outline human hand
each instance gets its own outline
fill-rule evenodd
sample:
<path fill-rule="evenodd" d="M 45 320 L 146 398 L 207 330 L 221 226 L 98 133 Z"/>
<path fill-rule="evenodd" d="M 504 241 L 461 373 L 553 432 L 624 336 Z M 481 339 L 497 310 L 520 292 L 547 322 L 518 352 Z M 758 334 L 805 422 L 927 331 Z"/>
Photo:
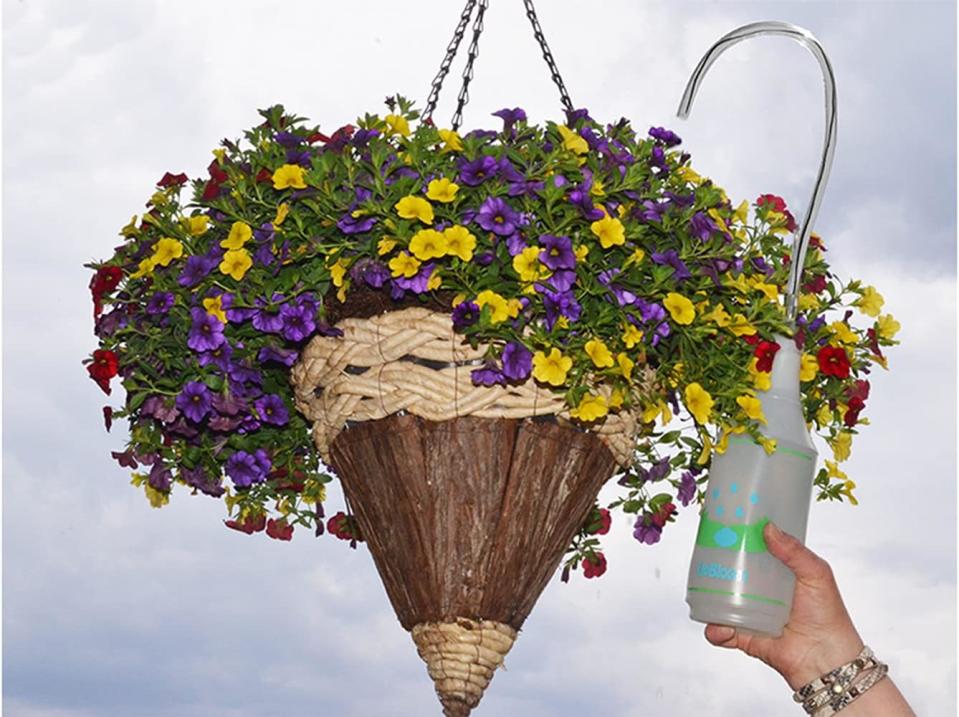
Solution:
<path fill-rule="evenodd" d="M 790 615 L 782 635 L 776 638 L 726 626 L 711 624 L 705 628 L 706 640 L 717 646 L 738 649 L 763 661 L 782 675 L 793 690 L 829 671 L 855 658 L 863 647 L 863 643 L 845 607 L 829 564 L 802 544 L 799 540 L 770 523 L 764 527 L 764 537 L 770 554 L 782 561 L 796 576 L 795 592 Z"/>

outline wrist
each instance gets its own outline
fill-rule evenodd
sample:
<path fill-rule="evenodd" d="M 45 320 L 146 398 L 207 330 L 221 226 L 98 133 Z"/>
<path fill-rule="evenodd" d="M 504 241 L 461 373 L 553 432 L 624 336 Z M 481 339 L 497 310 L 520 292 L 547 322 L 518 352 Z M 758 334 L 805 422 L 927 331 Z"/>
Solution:
<path fill-rule="evenodd" d="M 794 691 L 824 674 L 850 661 L 855 659 L 865 645 L 856 630 L 850 626 L 850 629 L 833 635 L 826 641 L 818 644 L 806 651 L 801 660 L 797 661 L 796 665 L 787 671 L 782 672 L 783 677 Z"/>

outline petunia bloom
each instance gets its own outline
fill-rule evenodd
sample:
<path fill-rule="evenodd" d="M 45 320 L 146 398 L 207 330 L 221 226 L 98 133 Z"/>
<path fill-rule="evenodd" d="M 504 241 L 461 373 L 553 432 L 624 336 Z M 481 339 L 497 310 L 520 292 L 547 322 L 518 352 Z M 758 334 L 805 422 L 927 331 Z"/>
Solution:
<path fill-rule="evenodd" d="M 566 381 L 568 372 L 572 367 L 572 359 L 562 354 L 555 346 L 548 355 L 538 350 L 533 357 L 533 375 L 536 380 L 555 386 L 562 386 Z"/>
<path fill-rule="evenodd" d="M 455 256 L 462 260 L 467 262 L 472 260 L 474 250 L 477 244 L 477 239 L 467 228 L 459 225 L 455 225 L 444 229 L 443 234 L 446 241 L 446 253 L 451 256 Z"/>
<path fill-rule="evenodd" d="M 844 348 L 840 347 L 835 347 L 827 345 L 822 347 L 817 354 L 817 358 L 821 372 L 825 375 L 843 379 L 848 378 L 850 371 L 850 365 L 848 356 Z"/>
<path fill-rule="evenodd" d="M 481 206 L 475 220 L 484 230 L 492 232 L 500 236 L 508 236 L 512 234 L 519 228 L 521 218 L 519 214 L 513 210 L 505 200 L 499 197 L 488 197 Z"/>
<path fill-rule="evenodd" d="M 684 296 L 674 292 L 669 292 L 663 302 L 663 306 L 669 311 L 670 315 L 675 323 L 683 325 L 688 325 L 692 323 L 695 318 L 695 309 L 692 302 Z"/>
<path fill-rule="evenodd" d="M 273 172 L 272 178 L 274 188 L 279 190 L 288 188 L 303 189 L 307 187 L 305 180 L 303 167 L 295 164 L 285 164 Z"/>
<path fill-rule="evenodd" d="M 177 396 L 175 405 L 186 417 L 197 423 L 201 422 L 210 412 L 212 408 L 209 388 L 203 382 L 191 381 L 186 383 L 181 391 Z"/>
<path fill-rule="evenodd" d="M 400 217 L 406 219 L 415 219 L 427 225 L 432 224 L 434 219 L 434 213 L 432 205 L 425 199 L 412 195 L 407 195 L 397 202 L 394 207 Z"/>
<path fill-rule="evenodd" d="M 551 270 L 564 269 L 573 269 L 576 264 L 576 257 L 573 251 L 571 239 L 565 236 L 555 236 L 546 234 L 540 237 L 539 241 L 543 248 L 539 257 L 540 261 Z"/>
<path fill-rule="evenodd" d="M 423 229 L 416 232 L 410 241 L 409 246 L 409 251 L 418 259 L 422 261 L 445 256 L 448 248 L 447 240 L 444 234 L 433 229 Z"/>
<path fill-rule="evenodd" d="M 532 370 L 532 362 L 533 354 L 523 345 L 514 341 L 510 341 L 504 348 L 502 356 L 503 369 L 502 370 L 504 376 L 508 379 L 514 381 L 524 381 L 529 377 Z"/>
<path fill-rule="evenodd" d="M 604 249 L 608 249 L 614 246 L 625 244 L 625 229 L 619 219 L 607 216 L 603 218 L 593 222 L 590 227 L 592 232 L 599 240 L 601 245 Z"/>
<path fill-rule="evenodd" d="M 428 185 L 427 194 L 428 199 L 444 203 L 448 203 L 453 202 L 460 186 L 446 178 L 438 178 L 430 181 Z"/>
<path fill-rule="evenodd" d="M 195 351 L 209 351 L 217 348 L 226 340 L 223 333 L 224 324 L 215 317 L 202 308 L 196 307 L 191 310 L 192 322 L 187 341 L 187 346 Z"/>
<path fill-rule="evenodd" d="M 714 401 L 711 395 L 697 382 L 692 382 L 685 389 L 684 394 L 686 406 L 698 424 L 704 425 L 709 422 Z"/>
<path fill-rule="evenodd" d="M 607 571 L 607 560 L 604 554 L 600 551 L 594 551 L 593 556 L 584 558 L 582 562 L 584 577 L 588 579 L 596 578 L 601 576 Z"/>

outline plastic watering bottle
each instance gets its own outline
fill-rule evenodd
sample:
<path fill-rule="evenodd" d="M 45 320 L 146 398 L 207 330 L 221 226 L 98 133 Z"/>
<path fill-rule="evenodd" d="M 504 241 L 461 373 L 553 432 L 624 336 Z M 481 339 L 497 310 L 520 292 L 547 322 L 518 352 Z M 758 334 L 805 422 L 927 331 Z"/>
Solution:
<path fill-rule="evenodd" d="M 727 451 L 713 458 L 701 520 L 691 561 L 686 598 L 692 620 L 738 627 L 777 636 L 781 634 L 790 612 L 795 579 L 791 571 L 768 552 L 762 533 L 765 523 L 771 521 L 800 540 L 805 539 L 817 455 L 805 423 L 800 400 L 800 354 L 791 338 L 775 337 L 780 346 L 773 363 L 770 390 L 758 394 L 767 423 L 761 432 L 778 443 L 772 455 L 745 434 L 729 436 Z"/>

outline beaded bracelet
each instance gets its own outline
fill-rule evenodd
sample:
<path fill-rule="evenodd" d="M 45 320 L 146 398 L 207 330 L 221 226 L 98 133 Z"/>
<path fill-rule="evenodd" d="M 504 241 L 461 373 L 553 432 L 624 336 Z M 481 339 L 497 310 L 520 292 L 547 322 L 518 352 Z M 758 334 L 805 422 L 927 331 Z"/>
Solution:
<path fill-rule="evenodd" d="M 888 671 L 888 667 L 875 659 L 870 648 L 864 647 L 854 660 L 840 666 L 805 685 L 793 694 L 794 701 L 802 703 L 805 713 L 819 717 L 830 717 L 843 708 L 883 678 Z M 859 675 L 865 676 L 857 682 Z"/>

